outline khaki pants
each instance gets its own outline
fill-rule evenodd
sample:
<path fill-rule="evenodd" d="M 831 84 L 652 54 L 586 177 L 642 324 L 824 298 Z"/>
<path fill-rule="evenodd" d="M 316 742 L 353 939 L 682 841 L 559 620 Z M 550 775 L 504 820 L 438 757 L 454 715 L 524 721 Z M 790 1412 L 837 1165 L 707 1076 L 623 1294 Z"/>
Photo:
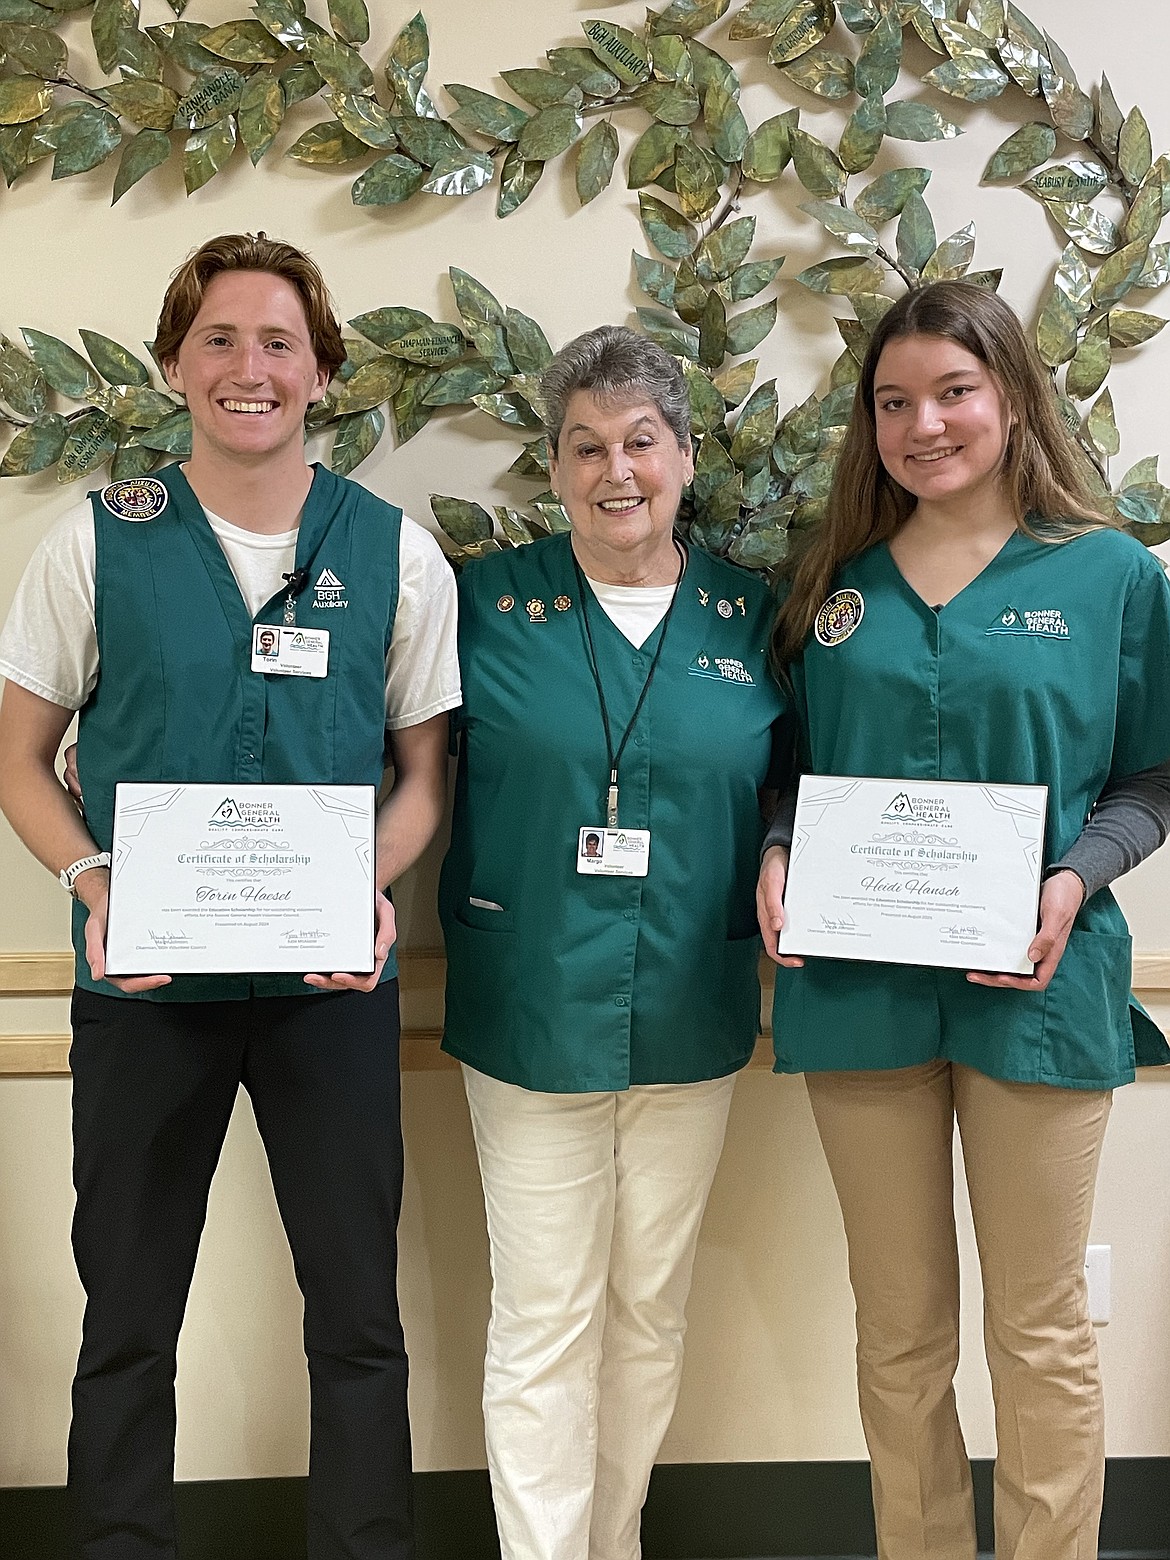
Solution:
<path fill-rule="evenodd" d="M 880 1560 L 976 1560 L 976 1537 L 970 1472 L 952 1390 L 959 1345 L 959 1275 L 952 1186 L 954 1120 L 958 1120 L 984 1288 L 984 1334 L 993 1388 L 998 1449 L 995 1473 L 995 1531 L 997 1560 L 1096 1560 L 1104 1465 L 1102 1393 L 1083 1270 L 1098 1162 L 1111 1094 L 999 1081 L 956 1063 L 938 1061 L 899 1070 L 807 1074 L 810 1101 L 843 1213 L 857 1313 L 859 1404 L 870 1454 Z"/>

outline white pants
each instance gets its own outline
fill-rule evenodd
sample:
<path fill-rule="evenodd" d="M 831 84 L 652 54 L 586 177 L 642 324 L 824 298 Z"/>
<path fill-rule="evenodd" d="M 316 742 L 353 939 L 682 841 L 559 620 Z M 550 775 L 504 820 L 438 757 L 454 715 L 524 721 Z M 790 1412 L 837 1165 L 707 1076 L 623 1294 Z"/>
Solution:
<path fill-rule="evenodd" d="M 640 1519 L 652 1466 L 674 1410 L 681 1372 L 685 1317 L 699 1227 L 724 1138 L 735 1076 L 692 1084 L 635 1086 L 618 1093 L 550 1094 L 509 1085 L 463 1066 L 484 1191 L 494 1281 L 483 1390 L 487 1451 L 503 1560 L 638 1560 Z"/>

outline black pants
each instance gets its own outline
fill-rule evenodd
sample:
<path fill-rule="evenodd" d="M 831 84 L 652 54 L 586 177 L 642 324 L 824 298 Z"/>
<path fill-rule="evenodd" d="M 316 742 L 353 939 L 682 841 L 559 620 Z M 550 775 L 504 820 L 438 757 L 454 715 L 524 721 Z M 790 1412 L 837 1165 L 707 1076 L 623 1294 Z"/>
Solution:
<path fill-rule="evenodd" d="M 213 1176 L 240 1083 L 251 1097 L 305 1305 L 304 1337 L 312 1393 L 307 1548 L 310 1560 L 406 1560 L 413 1554 L 406 1358 L 396 1293 L 396 1231 L 402 1188 L 397 981 L 372 992 L 174 1004 L 112 998 L 77 989 L 73 997 L 74 1252 L 87 1299 L 69 1445 L 69 1476 L 82 1560 L 175 1560 L 173 1494 L 176 1348 Z"/>

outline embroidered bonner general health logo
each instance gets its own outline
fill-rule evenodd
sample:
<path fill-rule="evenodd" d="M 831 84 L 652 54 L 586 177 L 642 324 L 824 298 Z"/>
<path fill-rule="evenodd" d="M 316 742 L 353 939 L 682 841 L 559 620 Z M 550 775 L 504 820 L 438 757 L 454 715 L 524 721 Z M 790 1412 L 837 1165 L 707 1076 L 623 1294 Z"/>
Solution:
<path fill-rule="evenodd" d="M 829 596 L 818 611 L 814 625 L 814 636 L 821 645 L 831 647 L 843 642 L 850 637 L 861 623 L 864 613 L 864 600 L 860 593 L 853 589 L 841 589 Z"/>
<path fill-rule="evenodd" d="M 1009 603 L 985 631 L 986 634 L 1001 634 L 1024 635 L 1066 639 L 1070 637 L 1070 631 L 1060 609 L 1046 609 L 1020 610 Z"/>
<path fill-rule="evenodd" d="M 169 495 L 165 486 L 156 479 L 148 477 L 137 477 L 118 480 L 107 485 L 100 493 L 101 501 L 108 511 L 118 517 L 131 521 L 147 521 L 156 517 L 164 511 L 169 501 Z"/>
<path fill-rule="evenodd" d="M 340 579 L 326 566 L 322 570 L 315 583 L 312 607 L 318 610 L 337 608 L 347 608 L 349 604 L 346 595 L 346 588 Z"/>
<path fill-rule="evenodd" d="M 688 667 L 688 675 L 712 678 L 717 680 L 744 685 L 756 685 L 753 676 L 738 658 L 709 655 L 706 651 L 700 651 Z"/>

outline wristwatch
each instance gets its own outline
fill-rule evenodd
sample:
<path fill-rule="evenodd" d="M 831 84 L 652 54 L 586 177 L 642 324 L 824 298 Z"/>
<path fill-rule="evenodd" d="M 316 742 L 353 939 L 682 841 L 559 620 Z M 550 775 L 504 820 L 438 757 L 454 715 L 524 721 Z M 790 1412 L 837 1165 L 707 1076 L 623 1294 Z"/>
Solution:
<path fill-rule="evenodd" d="M 81 858 L 65 868 L 58 874 L 61 885 L 77 898 L 75 886 L 76 880 L 83 872 L 92 868 L 104 867 L 108 868 L 111 864 L 111 856 L 109 852 L 104 851 Z"/>

